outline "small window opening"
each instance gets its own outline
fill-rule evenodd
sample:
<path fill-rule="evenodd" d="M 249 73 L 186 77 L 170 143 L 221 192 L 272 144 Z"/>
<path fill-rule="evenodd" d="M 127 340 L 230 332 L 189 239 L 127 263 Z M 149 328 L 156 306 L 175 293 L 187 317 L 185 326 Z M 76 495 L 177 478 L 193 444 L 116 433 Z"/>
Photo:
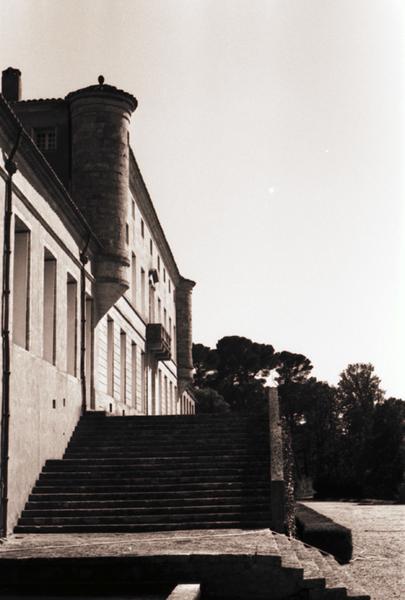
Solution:
<path fill-rule="evenodd" d="M 66 348 L 67 356 L 67 372 L 73 376 L 77 376 L 77 283 L 73 277 L 68 273 L 67 280 L 67 344 Z"/>
<path fill-rule="evenodd" d="M 14 257 L 13 286 L 13 341 L 20 346 L 26 349 L 29 348 L 30 288 L 30 232 L 21 220 L 15 217 Z"/>
<path fill-rule="evenodd" d="M 114 396 L 114 323 L 112 319 L 108 317 L 107 322 L 107 392 L 110 396 Z"/>
<path fill-rule="evenodd" d="M 56 399 L 53 399 L 52 402 L 52 408 L 55 409 L 56 409 Z"/>
<path fill-rule="evenodd" d="M 131 348 L 131 393 L 132 407 L 136 409 L 137 399 L 137 348 L 136 344 L 132 341 Z"/>
<path fill-rule="evenodd" d="M 126 244 L 129 244 L 129 227 L 128 223 L 126 223 L 125 228 L 125 234 Z"/>
<path fill-rule="evenodd" d="M 112 413 L 113 407 L 112 403 L 110 403 L 109 406 L 109 412 Z"/>
<path fill-rule="evenodd" d="M 144 222 L 142 218 L 141 220 L 141 233 L 143 239 L 144 237 Z"/>
<path fill-rule="evenodd" d="M 36 144 L 41 151 L 55 150 L 57 146 L 56 133 L 56 128 L 35 128 L 34 131 L 34 139 Z"/>
<path fill-rule="evenodd" d="M 127 356 L 126 347 L 126 333 L 121 330 L 120 339 L 120 398 L 121 402 L 126 403 L 126 387 L 127 371 L 126 360 Z"/>
<path fill-rule="evenodd" d="M 44 287 L 43 310 L 43 355 L 44 359 L 55 365 L 56 358 L 56 260 L 50 252 L 45 247 L 44 254 Z"/>

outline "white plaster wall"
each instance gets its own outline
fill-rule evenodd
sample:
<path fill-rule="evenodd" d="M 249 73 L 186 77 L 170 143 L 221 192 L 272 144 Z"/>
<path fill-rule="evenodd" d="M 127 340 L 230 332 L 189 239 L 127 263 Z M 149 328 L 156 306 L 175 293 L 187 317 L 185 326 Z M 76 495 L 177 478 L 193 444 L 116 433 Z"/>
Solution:
<path fill-rule="evenodd" d="M 146 327 L 144 322 L 125 299 L 121 298 L 111 310 L 97 324 L 95 332 L 95 382 L 96 410 L 104 410 L 111 414 L 122 415 L 124 410 L 126 415 L 137 414 L 145 414 L 142 404 L 142 352 L 145 352 L 145 337 Z M 164 376 L 172 383 L 174 395 L 174 388 L 177 384 L 176 368 L 173 361 L 164 362 L 160 361 L 157 366 L 156 375 L 147 364 L 145 376 L 149 380 L 148 391 L 149 414 L 151 410 L 151 399 L 152 389 L 151 378 L 155 377 L 156 382 L 155 389 L 158 398 L 158 369 L 162 370 L 162 378 L 164 382 Z M 110 396 L 107 392 L 107 369 L 108 365 L 107 348 L 107 318 L 112 318 L 114 325 L 114 397 Z M 126 380 L 126 403 L 122 402 L 120 391 L 121 386 L 120 379 L 121 374 L 120 351 L 120 334 L 121 330 L 125 332 L 127 345 L 126 358 L 127 371 Z M 132 403 L 132 379 L 131 348 L 132 343 L 136 344 L 137 353 L 136 404 Z M 160 407 L 157 407 L 157 414 L 162 414 Z"/>
<path fill-rule="evenodd" d="M 46 200 L 18 171 L 14 178 L 14 183 L 25 198 L 13 193 L 13 213 L 21 219 L 30 231 L 30 250 L 29 343 L 27 350 L 14 343 L 11 337 L 10 417 L 8 529 L 15 525 L 36 480 L 46 460 L 53 458 L 61 458 L 79 418 L 81 409 L 81 387 L 79 378 L 67 373 L 66 341 L 67 337 L 67 274 L 71 274 L 79 284 L 80 280 L 79 246 L 85 244 L 76 238 Z M 44 250 L 46 246 L 57 260 L 56 329 L 56 361 L 54 366 L 43 359 L 43 316 Z M 0 178 L 0 207 L 4 211 L 4 182 Z M 13 292 L 10 298 L 10 332 L 13 332 Z M 13 254 L 11 260 L 11 290 L 13 290 Z M 87 292 L 91 295 L 91 277 L 86 284 Z M 77 348 L 77 374 L 79 374 L 79 348 Z M 77 342 L 79 343 L 80 336 L 78 319 Z M 14 217 L 12 227 L 12 248 L 13 244 Z"/>
<path fill-rule="evenodd" d="M 58 459 L 62 457 L 68 442 L 80 416 L 81 404 L 81 393 L 79 380 L 58 370 L 56 367 L 14 344 L 12 351 L 12 366 L 10 403 L 9 490 L 8 519 L 9 530 L 15 525 L 43 466 L 47 459 Z M 52 408 L 54 400 L 56 407 Z"/>
<path fill-rule="evenodd" d="M 149 287 L 148 274 L 150 269 L 158 269 L 159 280 L 155 285 L 155 320 L 157 323 L 157 307 L 158 299 L 161 299 L 161 323 L 163 324 L 164 308 L 167 312 L 167 321 L 166 328 L 169 332 L 169 318 L 171 319 L 172 325 L 171 331 L 172 341 L 172 354 L 176 347 L 174 336 L 174 328 L 176 324 L 175 293 L 175 287 L 173 283 L 172 277 L 161 255 L 161 251 L 145 217 L 142 213 L 138 205 L 135 197 L 129 193 L 129 201 L 128 206 L 127 221 L 129 228 L 129 243 L 130 257 L 134 253 L 136 257 L 136 279 L 137 283 L 134 295 L 132 287 L 132 281 L 130 281 L 130 287 L 126 294 L 127 299 L 134 304 L 134 308 L 143 318 L 147 323 L 149 316 Z M 141 283 L 141 267 L 145 272 L 145 314 L 142 314 Z M 135 219 L 132 215 L 132 201 L 135 201 Z M 141 224 L 142 219 L 144 222 L 144 237 L 142 237 Z M 150 252 L 150 242 L 151 238 L 153 245 L 153 252 L 151 256 Z M 158 268 L 158 255 L 160 259 L 160 271 Z M 165 270 L 166 276 L 164 282 L 164 272 Z M 170 281 L 170 293 L 169 290 L 169 279 Z M 135 297 L 135 304 L 133 301 Z"/>

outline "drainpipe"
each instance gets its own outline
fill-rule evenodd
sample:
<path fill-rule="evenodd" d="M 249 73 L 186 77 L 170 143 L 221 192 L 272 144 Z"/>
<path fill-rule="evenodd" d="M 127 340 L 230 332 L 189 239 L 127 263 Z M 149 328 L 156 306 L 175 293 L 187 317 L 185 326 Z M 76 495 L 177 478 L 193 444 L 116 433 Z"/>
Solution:
<path fill-rule="evenodd" d="M 10 334 L 9 330 L 10 316 L 10 275 L 11 241 L 12 197 L 12 178 L 18 169 L 13 159 L 21 139 L 22 128 L 20 128 L 15 144 L 8 158 L 5 162 L 5 168 L 8 174 L 6 182 L 4 217 L 3 266 L 2 297 L 2 365 L 3 369 L 2 378 L 2 396 L 0 466 L 0 537 L 7 537 L 8 498 L 8 481 L 10 402 Z"/>
<path fill-rule="evenodd" d="M 90 240 L 90 233 L 87 242 L 84 248 L 80 253 L 81 269 L 80 301 L 81 319 L 81 336 L 80 359 L 81 392 L 82 394 L 82 415 L 86 414 L 87 408 L 86 364 L 86 284 L 86 266 L 88 259 L 87 251 Z"/>

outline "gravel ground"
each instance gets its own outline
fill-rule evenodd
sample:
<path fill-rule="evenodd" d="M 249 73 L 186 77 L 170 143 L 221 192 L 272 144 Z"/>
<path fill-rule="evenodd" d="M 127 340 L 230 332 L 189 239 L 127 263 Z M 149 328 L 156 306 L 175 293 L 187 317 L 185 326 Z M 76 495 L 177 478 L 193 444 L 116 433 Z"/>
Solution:
<path fill-rule="evenodd" d="M 405 506 L 379 503 L 335 502 L 318 502 L 312 501 L 302 503 L 332 519 L 336 522 L 351 529 L 353 538 L 353 557 L 350 563 L 343 567 L 355 578 L 371 596 L 373 600 L 404 600 L 405 593 Z"/>

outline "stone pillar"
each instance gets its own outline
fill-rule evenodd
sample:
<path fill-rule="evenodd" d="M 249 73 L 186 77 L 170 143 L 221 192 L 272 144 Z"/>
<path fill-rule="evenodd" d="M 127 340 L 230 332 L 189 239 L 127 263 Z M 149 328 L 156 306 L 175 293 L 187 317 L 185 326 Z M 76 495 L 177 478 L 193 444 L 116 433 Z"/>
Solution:
<path fill-rule="evenodd" d="M 177 345 L 177 367 L 179 390 L 180 398 L 182 393 L 191 382 L 192 380 L 193 363 L 192 356 L 192 290 L 196 282 L 181 277 L 176 289 L 176 301 Z"/>
<path fill-rule="evenodd" d="M 137 105 L 136 99 L 131 95 L 105 83 L 101 76 L 98 85 L 92 86 L 70 93 L 66 98 L 70 105 L 71 119 L 71 184 L 73 198 L 80 208 L 102 245 L 102 250 L 96 260 L 96 297 L 97 319 L 101 318 L 117 300 L 129 287 L 128 268 L 130 264 L 128 249 L 126 242 L 126 227 L 128 204 L 129 172 L 129 155 L 128 128 L 131 115 Z"/>
<path fill-rule="evenodd" d="M 271 529 L 281 533 L 285 533 L 285 490 L 284 469 L 283 446 L 283 439 L 278 393 L 277 388 L 267 388 L 269 428 L 270 454 L 270 474 L 271 496 Z"/>

